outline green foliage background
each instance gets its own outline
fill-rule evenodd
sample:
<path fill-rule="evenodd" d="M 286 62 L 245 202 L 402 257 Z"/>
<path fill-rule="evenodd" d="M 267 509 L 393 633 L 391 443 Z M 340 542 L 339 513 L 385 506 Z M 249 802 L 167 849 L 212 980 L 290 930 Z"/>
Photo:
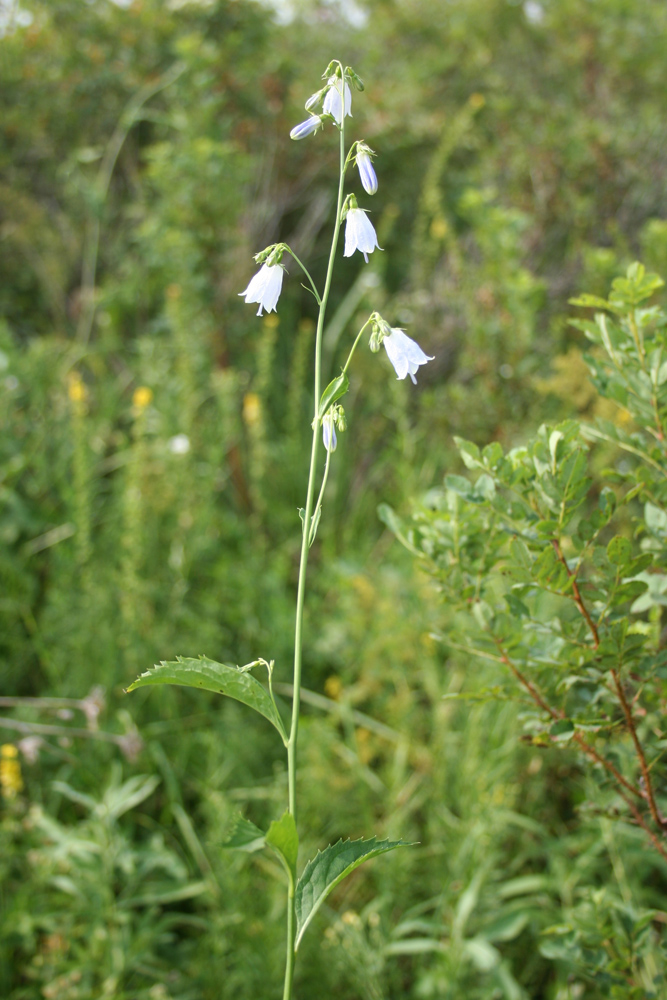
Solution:
<path fill-rule="evenodd" d="M 326 266 L 337 152 L 332 132 L 293 144 L 288 137 L 330 57 L 340 57 L 367 81 L 353 108 L 354 135 L 378 151 L 379 191 L 371 204 L 382 247 L 367 266 L 340 257 L 324 348 L 330 376 L 371 307 L 408 330 L 436 360 L 420 371 L 419 387 L 397 383 L 385 358 L 360 351 L 312 564 L 306 626 L 306 699 L 299 788 L 304 859 L 339 836 L 403 838 L 423 846 L 363 867 L 331 897 L 300 953 L 296 996 L 350 999 L 628 997 L 633 955 L 665 917 L 639 917 L 655 900 L 656 864 L 638 830 L 610 822 L 595 782 L 566 747 L 535 748 L 519 741 L 521 706 L 505 698 L 453 700 L 501 684 L 497 667 L 453 655 L 432 637 L 443 626 L 439 598 L 376 515 L 379 502 L 401 510 L 462 465 L 452 437 L 520 445 L 543 420 L 609 414 L 587 380 L 580 334 L 567 325 L 568 298 L 583 291 L 601 295 L 635 256 L 667 273 L 665 66 L 667 10 L 661 1 L 373 0 L 268 7 L 242 0 L 204 2 L 23 0 L 0 39 L 0 677 L 3 698 L 87 698 L 86 706 L 6 704 L 5 721 L 54 727 L 19 756 L 23 787 L 0 805 L 0 994 L 8 1000 L 221 1000 L 279 996 L 283 955 L 282 886 L 277 862 L 221 848 L 236 810 L 263 827 L 283 810 L 286 778 L 270 727 L 238 707 L 178 688 L 122 694 L 134 677 L 159 659 L 206 654 L 225 663 L 275 658 L 277 683 L 289 683 L 299 536 L 297 510 L 305 492 L 314 303 L 291 268 L 275 317 L 260 319 L 237 297 L 253 272 L 253 252 L 284 239 L 321 279 Z M 544 944 L 546 927 L 579 936 L 580 956 Z M 100 740 L 55 729 L 87 728 L 103 696 Z M 8 742 L 36 732 L 6 728 Z"/>

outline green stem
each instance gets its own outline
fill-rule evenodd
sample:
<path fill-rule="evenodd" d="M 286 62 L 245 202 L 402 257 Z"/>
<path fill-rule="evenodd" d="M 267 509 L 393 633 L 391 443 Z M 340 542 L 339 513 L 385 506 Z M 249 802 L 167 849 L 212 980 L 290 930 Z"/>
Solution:
<path fill-rule="evenodd" d="M 322 301 L 312 278 L 309 272 L 305 266 L 291 249 L 292 248 L 286 247 L 287 251 L 301 268 L 308 280 L 319 306 L 322 307 Z"/>
<path fill-rule="evenodd" d="M 368 321 L 364 325 L 359 332 L 352 346 L 345 364 L 342 370 L 345 374 L 351 362 L 356 348 L 360 339 L 367 328 L 371 323 L 375 314 L 372 314 Z"/>
<path fill-rule="evenodd" d="M 285 977 L 284 982 L 283 1000 L 291 1000 L 295 957 L 294 943 L 295 937 L 295 918 L 294 895 L 294 886 L 290 879 L 288 894 L 287 917 L 287 947 Z"/>
<path fill-rule="evenodd" d="M 306 577 L 309 548 L 309 539 L 316 475 L 320 424 L 318 413 L 321 390 L 321 367 L 322 339 L 326 308 L 331 285 L 341 219 L 346 165 L 344 139 L 344 74 L 341 66 L 341 82 L 342 110 L 340 132 L 340 164 L 338 194 L 335 224 L 324 289 L 321 299 L 316 331 L 314 384 L 314 410 L 313 433 L 306 503 L 304 510 L 296 608 L 293 685 L 294 690 L 291 726 L 287 747 L 288 769 L 288 809 L 296 821 L 296 774 L 302 662 L 302 632 Z M 295 915 L 293 895 L 290 891 L 288 895 L 287 942 L 286 946 L 287 954 L 283 1000 L 291 1000 L 294 965 Z"/>
<path fill-rule="evenodd" d="M 331 451 L 327 450 L 327 452 L 324 473 L 319 495 L 314 508 L 315 512 L 317 511 L 322 502 L 327 481 L 330 467 Z M 332 434 L 333 432 L 333 426 L 332 428 Z"/>
<path fill-rule="evenodd" d="M 645 358 L 641 334 L 637 325 L 634 308 L 629 315 L 629 320 L 631 331 L 639 357 L 641 367 L 645 372 Z"/>

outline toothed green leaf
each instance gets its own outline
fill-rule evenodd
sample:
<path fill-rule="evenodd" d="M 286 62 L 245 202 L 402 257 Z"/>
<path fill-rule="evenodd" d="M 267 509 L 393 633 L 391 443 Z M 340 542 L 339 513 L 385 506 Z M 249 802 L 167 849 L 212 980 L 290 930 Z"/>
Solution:
<path fill-rule="evenodd" d="M 215 662 L 204 657 L 197 658 L 179 658 L 171 662 L 162 662 L 143 674 L 128 687 L 128 692 L 144 686 L 167 684 L 182 685 L 218 693 L 234 699 L 257 711 L 273 724 L 284 740 L 285 736 L 284 728 L 276 707 L 269 694 L 259 681 L 248 671 L 243 668 Z"/>
<path fill-rule="evenodd" d="M 341 840 L 318 853 L 306 866 L 297 884 L 295 896 L 295 905 L 297 920 L 297 930 L 295 948 L 297 948 L 306 929 L 317 911 L 331 891 L 347 876 L 366 860 L 401 847 L 414 845 L 401 841 L 393 842 L 388 840 L 379 841 L 374 837 L 368 840 L 346 841 Z"/>

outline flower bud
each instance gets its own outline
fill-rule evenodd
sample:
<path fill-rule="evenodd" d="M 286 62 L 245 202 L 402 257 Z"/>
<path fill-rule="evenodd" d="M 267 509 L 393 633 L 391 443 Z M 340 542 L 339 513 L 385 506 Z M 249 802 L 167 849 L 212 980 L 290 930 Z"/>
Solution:
<path fill-rule="evenodd" d="M 365 88 L 363 81 L 354 71 L 351 67 L 347 66 L 345 69 L 345 77 L 354 87 L 358 92 L 363 92 Z"/>
<path fill-rule="evenodd" d="M 267 263 L 271 266 L 278 264 L 281 262 L 284 251 L 284 244 L 276 244 L 267 259 Z"/>
<path fill-rule="evenodd" d="M 327 79 L 335 72 L 339 72 L 339 66 L 337 60 L 332 60 L 328 65 L 322 76 L 323 79 Z"/>
<path fill-rule="evenodd" d="M 254 259 L 256 263 L 264 263 L 276 248 L 277 244 L 272 244 L 260 252 L 254 255 L 253 259 Z"/>
<path fill-rule="evenodd" d="M 312 115 L 311 117 L 293 128 L 290 133 L 290 139 L 298 140 L 303 138 L 318 130 L 323 124 L 322 119 L 317 115 Z"/>
<path fill-rule="evenodd" d="M 322 420 L 323 442 L 326 449 L 330 453 L 336 450 L 337 442 L 333 413 L 330 409 Z"/>
<path fill-rule="evenodd" d="M 354 194 L 349 194 L 345 199 L 342 207 L 341 214 L 341 222 L 345 220 L 349 211 L 354 208 L 357 208 L 358 206 L 357 200 Z"/>
<path fill-rule="evenodd" d="M 359 173 L 362 185 L 367 194 L 374 195 L 378 189 L 378 180 L 372 162 L 369 148 L 360 144 L 358 150 L 356 157 L 356 163 Z"/>
<path fill-rule="evenodd" d="M 326 88 L 323 88 L 311 95 L 308 99 L 305 104 L 305 108 L 309 113 L 320 104 L 323 98 Z"/>

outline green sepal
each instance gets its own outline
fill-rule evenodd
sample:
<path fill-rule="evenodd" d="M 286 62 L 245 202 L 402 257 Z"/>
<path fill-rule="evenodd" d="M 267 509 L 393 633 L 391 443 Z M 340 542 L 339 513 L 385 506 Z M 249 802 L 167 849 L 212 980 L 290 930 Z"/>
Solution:
<path fill-rule="evenodd" d="M 299 840 L 295 822 L 292 813 L 286 811 L 280 819 L 271 823 L 266 835 L 266 844 L 271 847 L 279 856 L 293 885 L 296 880 L 296 869 Z"/>
<path fill-rule="evenodd" d="M 401 841 L 379 841 L 374 837 L 368 840 L 346 841 L 341 840 L 318 853 L 306 866 L 296 886 L 295 901 L 295 909 L 297 920 L 297 929 L 295 941 L 295 951 L 298 947 L 307 927 L 326 898 L 336 886 L 366 860 L 401 847 L 415 845 Z"/>
<path fill-rule="evenodd" d="M 318 410 L 318 420 L 322 419 L 331 405 L 333 403 L 347 393 L 349 386 L 349 378 L 346 372 L 341 372 L 341 374 L 331 381 L 322 394 Z"/>
<path fill-rule="evenodd" d="M 128 693 L 138 688 L 151 685 L 172 684 L 186 686 L 214 692 L 234 699 L 252 708 L 272 723 L 281 735 L 283 742 L 287 742 L 286 732 L 275 703 L 261 683 L 244 668 L 215 662 L 202 656 L 198 659 L 178 657 L 176 661 L 167 662 L 163 661 L 152 669 L 142 674 L 126 689 Z"/>

